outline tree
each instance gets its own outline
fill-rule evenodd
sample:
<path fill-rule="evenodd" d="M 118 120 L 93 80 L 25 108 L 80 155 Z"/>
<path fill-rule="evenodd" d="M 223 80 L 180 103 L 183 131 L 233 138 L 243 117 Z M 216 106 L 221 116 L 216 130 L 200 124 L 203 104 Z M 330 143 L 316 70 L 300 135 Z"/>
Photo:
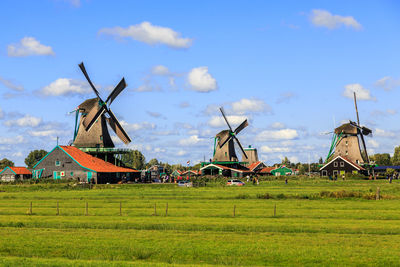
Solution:
<path fill-rule="evenodd" d="M 150 167 L 154 165 L 159 165 L 159 161 L 155 158 L 151 159 L 147 164 L 148 167 Z"/>
<path fill-rule="evenodd" d="M 143 154 L 140 151 L 136 150 L 132 150 L 128 153 L 123 155 L 122 157 L 122 161 L 125 166 L 133 168 L 139 170 L 141 170 L 145 168 L 145 158 Z"/>
<path fill-rule="evenodd" d="M 42 158 L 48 154 L 48 152 L 44 150 L 32 150 L 28 155 L 25 160 L 25 164 L 29 167 L 27 168 L 33 168 Z"/>
<path fill-rule="evenodd" d="M 290 167 L 290 162 L 288 158 L 286 156 L 283 160 L 282 158 L 282 165 L 286 165 L 286 166 Z"/>
<path fill-rule="evenodd" d="M 0 169 L 4 169 L 6 167 L 12 167 L 14 166 L 14 162 L 13 162 L 10 160 L 6 158 L 2 158 L 4 159 L 0 160 Z"/>
<path fill-rule="evenodd" d="M 392 160 L 392 164 L 395 165 L 400 165 L 400 146 L 399 146 L 395 148 L 394 153 Z"/>
<path fill-rule="evenodd" d="M 375 154 L 370 157 L 370 158 L 373 162 L 374 160 L 376 164 L 383 166 L 390 166 L 391 164 L 391 158 L 389 153 L 384 153 L 380 154 Z"/>
<path fill-rule="evenodd" d="M 325 163 L 324 162 L 321 156 L 318 163 L 321 164 Z"/>

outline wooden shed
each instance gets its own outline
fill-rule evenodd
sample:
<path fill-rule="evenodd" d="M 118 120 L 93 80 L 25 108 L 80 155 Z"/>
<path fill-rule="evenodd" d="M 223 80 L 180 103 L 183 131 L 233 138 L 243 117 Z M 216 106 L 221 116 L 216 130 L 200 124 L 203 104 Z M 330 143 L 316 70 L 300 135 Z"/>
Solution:
<path fill-rule="evenodd" d="M 32 172 L 30 171 L 25 167 L 7 167 L 0 171 L 0 179 L 1 181 L 10 182 L 18 180 L 24 180 L 32 178 Z"/>
<path fill-rule="evenodd" d="M 336 176 L 343 175 L 347 173 L 351 173 L 356 174 L 366 170 L 365 169 L 357 164 L 351 161 L 347 158 L 342 156 L 337 156 L 329 162 L 322 167 L 320 168 L 320 172 L 321 176 Z"/>

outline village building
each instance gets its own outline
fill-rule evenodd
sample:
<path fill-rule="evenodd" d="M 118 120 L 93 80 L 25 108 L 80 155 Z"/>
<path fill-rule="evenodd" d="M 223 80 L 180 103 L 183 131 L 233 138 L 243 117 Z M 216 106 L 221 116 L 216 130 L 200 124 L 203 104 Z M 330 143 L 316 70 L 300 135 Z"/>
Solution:
<path fill-rule="evenodd" d="M 255 173 L 259 173 L 263 168 L 267 167 L 264 163 L 260 161 L 255 161 L 257 162 L 254 162 L 248 166 L 247 166 L 249 170 L 250 170 Z"/>
<path fill-rule="evenodd" d="M 171 174 L 171 176 L 175 178 L 181 176 L 182 176 L 183 172 L 183 171 L 178 170 L 174 170 Z"/>
<path fill-rule="evenodd" d="M 289 168 L 284 165 L 281 166 L 270 171 L 272 175 L 277 176 L 282 176 L 293 175 L 293 170 Z"/>
<path fill-rule="evenodd" d="M 74 179 L 80 182 L 97 183 L 101 184 L 108 183 L 117 183 L 117 182 L 125 179 L 128 181 L 140 176 L 140 172 L 136 170 L 128 168 L 116 166 L 103 160 L 90 155 L 73 146 L 58 146 L 58 145 L 38 162 L 33 168 L 33 178 L 40 178 L 69 179 Z"/>
<path fill-rule="evenodd" d="M 0 170 L 0 181 L 8 182 L 19 181 L 20 181 L 32 178 L 32 172 L 30 171 L 25 167 L 6 167 L 2 170 Z"/>
<path fill-rule="evenodd" d="M 256 173 L 259 175 L 272 175 L 272 170 L 274 170 L 278 167 L 265 167 L 263 168 Z"/>
<path fill-rule="evenodd" d="M 359 165 L 342 156 L 337 156 L 329 162 L 322 167 L 320 169 L 320 175 L 323 176 L 333 176 L 331 177 L 344 175 L 347 173 L 357 174 L 365 171 L 365 169 Z"/>

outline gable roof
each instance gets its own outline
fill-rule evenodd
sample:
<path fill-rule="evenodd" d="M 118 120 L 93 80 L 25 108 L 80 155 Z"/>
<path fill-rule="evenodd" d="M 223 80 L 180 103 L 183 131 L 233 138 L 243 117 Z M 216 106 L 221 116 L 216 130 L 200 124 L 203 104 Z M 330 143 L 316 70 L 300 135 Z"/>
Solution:
<path fill-rule="evenodd" d="M 256 161 L 258 162 L 255 162 L 249 165 L 248 168 L 252 171 L 256 168 L 261 164 L 265 165 L 264 166 L 266 165 L 262 162 L 260 161 Z"/>
<path fill-rule="evenodd" d="M 339 156 L 336 157 L 326 164 L 319 169 L 320 171 L 325 168 L 325 167 L 329 165 L 337 159 L 340 158 L 358 170 L 365 170 L 364 168 L 357 164 L 344 157 L 339 155 Z"/>
<path fill-rule="evenodd" d="M 261 169 L 260 173 L 271 173 L 272 170 L 276 169 L 276 167 L 266 167 L 262 169 Z"/>
<path fill-rule="evenodd" d="M 85 168 L 101 173 L 105 173 L 126 172 L 139 172 L 139 171 L 132 169 L 120 167 L 116 166 L 111 163 L 107 162 L 103 160 L 90 155 L 73 146 L 59 146 L 60 148 L 80 165 Z"/>
<path fill-rule="evenodd" d="M 0 174 L 6 170 L 7 169 L 9 169 L 17 175 L 30 175 L 33 173 L 30 171 L 25 167 L 7 167 L 5 168 L 1 170 L 0 169 Z"/>

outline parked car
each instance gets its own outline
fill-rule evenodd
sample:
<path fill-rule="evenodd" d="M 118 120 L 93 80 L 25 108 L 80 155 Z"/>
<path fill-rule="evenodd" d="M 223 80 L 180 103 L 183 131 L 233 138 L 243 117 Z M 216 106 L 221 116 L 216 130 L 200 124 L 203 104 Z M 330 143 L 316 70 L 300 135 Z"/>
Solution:
<path fill-rule="evenodd" d="M 239 180 L 228 180 L 227 185 L 245 186 L 243 185 L 245 185 L 245 183 Z"/>
<path fill-rule="evenodd" d="M 192 187 L 192 182 L 186 181 L 180 181 L 176 184 L 178 184 L 178 186 L 191 187 Z"/>

